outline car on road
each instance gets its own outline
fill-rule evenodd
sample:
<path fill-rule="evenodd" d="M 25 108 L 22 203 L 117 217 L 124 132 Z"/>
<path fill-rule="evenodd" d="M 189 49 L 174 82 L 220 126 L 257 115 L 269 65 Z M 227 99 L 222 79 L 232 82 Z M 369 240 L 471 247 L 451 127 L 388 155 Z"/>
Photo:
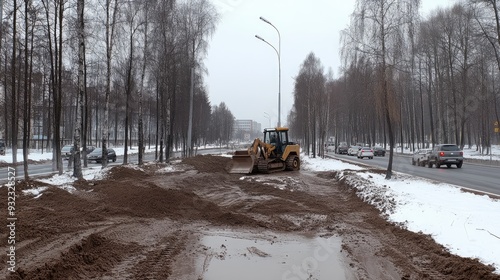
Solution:
<path fill-rule="evenodd" d="M 91 153 L 87 155 L 87 159 L 90 161 L 94 161 L 97 163 L 103 162 L 102 161 L 102 148 L 95 148 Z M 115 152 L 114 149 L 108 148 L 107 151 L 108 162 L 110 160 L 114 162 L 116 162 L 117 157 Z"/>
<path fill-rule="evenodd" d="M 6 151 L 5 150 L 5 144 L 4 142 L 0 140 L 0 155 L 5 155 Z"/>
<path fill-rule="evenodd" d="M 362 148 L 361 146 L 353 145 L 351 145 L 348 150 L 347 155 L 352 156 L 358 155 L 357 154 L 358 150 Z"/>
<path fill-rule="evenodd" d="M 92 153 L 91 152 L 95 150 L 95 146 L 86 146 L 87 155 L 88 154 Z M 83 152 L 83 148 L 82 146 L 82 150 Z"/>
<path fill-rule="evenodd" d="M 419 149 L 414 152 L 412 156 L 412 165 L 422 166 L 426 166 L 428 163 L 428 157 L 432 149 Z"/>
<path fill-rule="evenodd" d="M 64 160 L 69 160 L 69 159 L 72 155 L 74 149 L 74 145 L 65 145 L 61 150 L 61 155 Z"/>
<path fill-rule="evenodd" d="M 338 145 L 337 149 L 336 147 L 336 153 L 339 154 L 347 154 L 348 152 L 349 147 L 347 143 L 345 142 L 340 142 Z"/>
<path fill-rule="evenodd" d="M 372 149 L 368 147 L 363 147 L 359 149 L 357 153 L 357 157 L 360 159 L 362 159 L 366 157 L 370 159 L 373 159 L 374 155 L 374 153 Z"/>
<path fill-rule="evenodd" d="M 463 164 L 463 152 L 457 145 L 453 144 L 440 144 L 435 146 L 429 154 L 428 158 L 427 167 L 432 168 L 434 164 L 438 169 L 442 165 L 446 165 L 449 169 L 452 165 L 456 165 L 457 168 L 461 168 Z"/>
<path fill-rule="evenodd" d="M 381 156 L 385 157 L 386 151 L 383 147 L 377 146 L 376 146 L 372 147 L 372 149 L 375 157 L 376 156 Z"/>

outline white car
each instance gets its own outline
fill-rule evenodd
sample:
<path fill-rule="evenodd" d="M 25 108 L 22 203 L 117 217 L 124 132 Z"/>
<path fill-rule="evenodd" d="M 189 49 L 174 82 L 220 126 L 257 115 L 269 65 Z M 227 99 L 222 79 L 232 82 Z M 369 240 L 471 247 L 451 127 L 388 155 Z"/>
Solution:
<path fill-rule="evenodd" d="M 333 143 L 329 143 L 325 144 L 326 146 L 326 151 L 329 152 L 335 152 L 335 144 Z"/>
<path fill-rule="evenodd" d="M 361 149 L 361 146 L 351 145 L 348 150 L 347 155 L 352 156 L 357 155 L 358 150 Z"/>
<path fill-rule="evenodd" d="M 374 153 L 372 149 L 368 147 L 363 147 L 358 150 L 357 155 L 358 158 L 362 159 L 366 157 L 370 159 L 373 159 L 374 155 Z"/>
<path fill-rule="evenodd" d="M 415 152 L 412 157 L 412 165 L 422 166 L 426 166 L 428 163 L 428 157 L 432 149 L 422 149 L 415 151 Z"/>

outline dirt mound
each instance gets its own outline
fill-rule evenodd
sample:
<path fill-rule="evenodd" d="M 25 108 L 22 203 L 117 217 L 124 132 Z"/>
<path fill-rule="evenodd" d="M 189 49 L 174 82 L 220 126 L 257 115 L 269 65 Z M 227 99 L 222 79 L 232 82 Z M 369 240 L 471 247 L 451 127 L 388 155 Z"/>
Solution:
<path fill-rule="evenodd" d="M 246 216 L 228 212 L 230 211 L 212 202 L 204 200 L 196 194 L 189 190 L 169 189 L 162 188 L 150 182 L 145 182 L 141 184 L 121 184 L 117 182 L 110 183 L 97 185 L 95 191 L 104 197 L 106 203 L 105 208 L 101 208 L 100 211 L 110 214 L 122 215 L 125 213 L 131 216 L 150 218 L 155 218 L 168 217 L 172 219 L 201 220 L 205 220 L 217 225 L 246 225 L 253 226 L 260 225 L 256 221 Z"/>
<path fill-rule="evenodd" d="M 127 178 L 137 179 L 139 180 L 148 177 L 148 173 L 146 172 L 141 168 L 139 168 L 135 166 L 125 166 L 119 165 L 117 166 L 113 166 L 109 171 L 106 177 L 107 179 L 112 180 L 117 180 Z"/>
<path fill-rule="evenodd" d="M 137 246 L 129 245 L 117 244 L 105 238 L 95 234 L 92 234 L 84 239 L 78 244 L 71 246 L 67 251 L 62 253 L 60 258 L 47 263 L 42 267 L 26 272 L 22 269 L 18 269 L 16 274 L 11 274 L 8 279 L 90 279 L 95 278 L 101 275 L 121 260 L 120 256 L 131 251 Z"/>
<path fill-rule="evenodd" d="M 34 238 L 42 238 L 64 232 L 70 232 L 76 230 L 88 223 L 102 220 L 103 216 L 100 213 L 92 211 L 97 205 L 86 200 L 53 186 L 49 186 L 40 197 L 36 198 L 31 195 L 19 195 L 16 200 L 16 217 L 21 221 L 16 229 L 16 236 L 21 240 L 28 240 Z M 7 188 L 0 188 L 0 199 L 7 202 L 6 193 Z M 5 245 L 7 240 L 1 239 L 0 244 Z M 5 217 L 6 212 L 2 212 L 2 216 Z"/>
<path fill-rule="evenodd" d="M 222 172 L 226 173 L 226 168 L 232 159 L 228 157 L 213 156 L 211 155 L 199 155 L 189 158 L 183 159 L 182 163 L 191 165 L 200 172 L 211 173 L 218 173 Z"/>

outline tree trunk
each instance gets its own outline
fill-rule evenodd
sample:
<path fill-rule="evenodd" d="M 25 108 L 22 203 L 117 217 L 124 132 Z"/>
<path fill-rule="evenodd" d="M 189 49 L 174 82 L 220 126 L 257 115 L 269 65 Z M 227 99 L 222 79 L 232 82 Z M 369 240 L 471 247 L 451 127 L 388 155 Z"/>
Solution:
<path fill-rule="evenodd" d="M 17 116 L 18 112 L 17 107 L 17 97 L 16 80 L 17 50 L 17 0 L 14 0 L 13 22 L 12 57 L 12 61 L 11 78 L 12 76 L 11 85 L 12 90 L 11 103 L 11 127 L 12 163 L 15 169 L 16 174 L 17 172 L 17 140 L 18 120 Z"/>
<path fill-rule="evenodd" d="M 25 1 L 25 28 L 24 65 L 24 92 L 23 125 L 23 160 L 24 178 L 27 182 L 29 179 L 29 170 L 28 159 L 29 151 L 30 129 L 30 118 L 31 102 L 30 85 L 29 87 L 30 81 L 28 77 L 30 77 L 29 70 L 29 44 L 28 37 L 30 34 L 29 30 L 28 11 L 28 1 Z M 33 34 L 30 35 L 33 36 Z"/>
<path fill-rule="evenodd" d="M 106 66 L 106 88 L 105 97 L 104 120 L 104 124 L 102 128 L 102 168 L 105 168 L 107 166 L 108 162 L 107 152 L 109 132 L 109 100 L 111 89 L 111 60 L 115 27 L 117 12 L 118 5 L 118 1 L 115 1 L 115 5 L 111 11 L 111 0 L 106 0 Z M 112 19 L 110 19 L 110 11 L 112 14 Z"/>
<path fill-rule="evenodd" d="M 73 176 L 79 179 L 83 179 L 82 169 L 81 162 L 81 151 L 80 147 L 81 139 L 81 131 L 83 127 L 83 118 L 82 118 L 84 98 L 85 86 L 85 72 L 84 67 L 85 45 L 84 22 L 84 0 L 77 0 L 78 34 L 78 99 L 77 97 L 78 102 L 76 106 L 76 119 L 74 125 L 74 157 L 74 171 Z"/>

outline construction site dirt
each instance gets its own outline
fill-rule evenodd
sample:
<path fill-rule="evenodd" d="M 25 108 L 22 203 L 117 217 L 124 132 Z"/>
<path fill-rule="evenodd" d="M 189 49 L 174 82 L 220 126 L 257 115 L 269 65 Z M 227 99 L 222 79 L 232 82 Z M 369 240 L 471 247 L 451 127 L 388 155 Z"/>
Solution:
<path fill-rule="evenodd" d="M 336 179 L 335 172 L 319 172 L 305 171 L 247 175 L 227 173 L 230 157 L 205 155 L 174 161 L 168 164 L 147 164 L 140 168 L 128 166 L 114 166 L 107 171 L 105 179 L 76 181 L 71 191 L 34 181 L 17 183 L 16 214 L 16 263 L 15 272 L 8 271 L 6 265 L 1 272 L 6 279 L 175 279 L 216 280 L 233 279 L 500 279 L 498 272 L 475 259 L 464 258 L 451 254 L 428 235 L 411 232 L 386 220 L 377 209 L 361 200 L 352 187 Z M 21 190 L 36 187 L 47 186 L 41 195 L 20 194 Z M 0 241 L 4 249 L 8 246 L 8 233 L 2 231 Z M 7 201 L 7 187 L 0 189 L 0 201 Z M 5 265 L 8 260 L 7 254 L 2 254 L 1 261 Z M 1 219 L 7 221 L 6 211 L 1 211 Z"/>

